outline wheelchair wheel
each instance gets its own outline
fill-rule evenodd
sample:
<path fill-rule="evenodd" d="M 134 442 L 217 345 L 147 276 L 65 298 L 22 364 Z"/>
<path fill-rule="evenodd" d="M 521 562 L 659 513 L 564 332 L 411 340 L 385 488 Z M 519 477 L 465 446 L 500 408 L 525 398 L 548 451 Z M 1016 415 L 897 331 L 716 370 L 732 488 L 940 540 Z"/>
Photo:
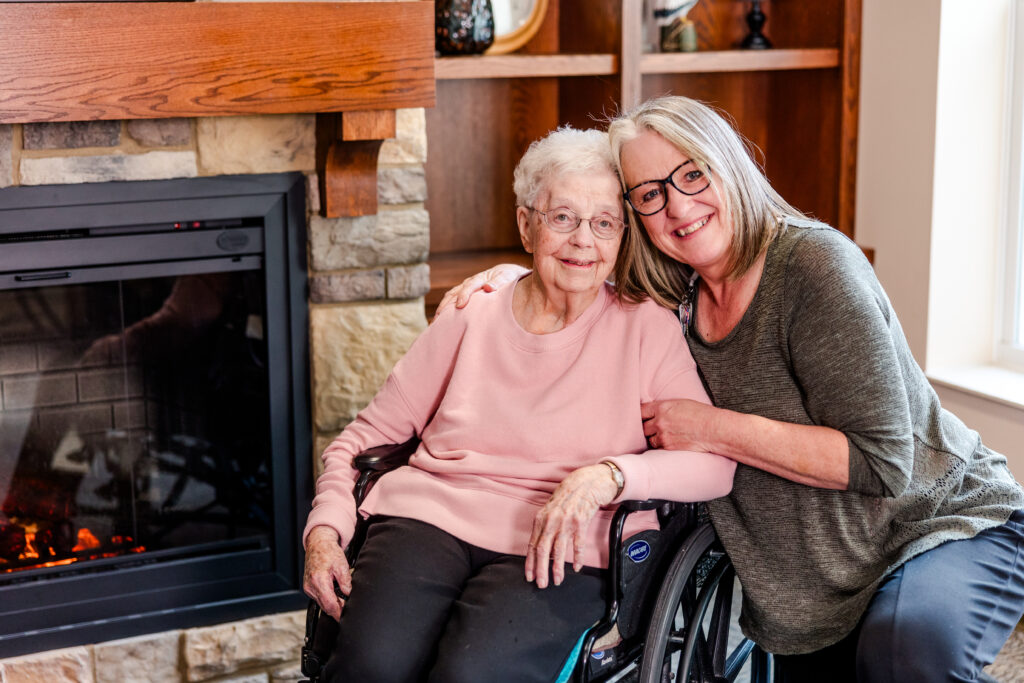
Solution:
<path fill-rule="evenodd" d="M 702 524 L 690 535 L 677 553 L 667 573 L 652 613 L 640 666 L 639 683 L 720 683 L 724 681 L 748 680 L 752 683 L 767 683 L 769 672 L 767 656 L 748 639 L 734 635 L 732 645 L 729 641 L 735 575 L 731 563 L 718 543 L 711 524 Z M 751 665 L 749 671 L 743 671 L 748 659 Z"/>

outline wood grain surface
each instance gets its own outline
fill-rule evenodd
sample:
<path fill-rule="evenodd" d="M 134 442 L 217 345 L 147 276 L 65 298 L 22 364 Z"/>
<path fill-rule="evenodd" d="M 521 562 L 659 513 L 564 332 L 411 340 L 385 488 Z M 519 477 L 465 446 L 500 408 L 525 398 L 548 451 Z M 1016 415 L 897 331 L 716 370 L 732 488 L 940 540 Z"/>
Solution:
<path fill-rule="evenodd" d="M 433 2 L 408 1 L 341 3 L 302 2 L 264 3 L 4 3 L 0 9 L 0 123 L 345 111 L 430 106 L 434 105 Z"/>

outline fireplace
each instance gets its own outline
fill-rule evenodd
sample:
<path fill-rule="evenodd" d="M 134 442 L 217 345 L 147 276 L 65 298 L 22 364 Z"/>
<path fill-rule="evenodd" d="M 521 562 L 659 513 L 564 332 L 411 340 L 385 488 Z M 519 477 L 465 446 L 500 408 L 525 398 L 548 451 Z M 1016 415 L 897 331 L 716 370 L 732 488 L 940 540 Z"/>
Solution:
<path fill-rule="evenodd" d="M 0 189 L 0 657 L 248 617 L 302 606 L 299 534 L 311 486 L 304 178 L 300 173 Z"/>

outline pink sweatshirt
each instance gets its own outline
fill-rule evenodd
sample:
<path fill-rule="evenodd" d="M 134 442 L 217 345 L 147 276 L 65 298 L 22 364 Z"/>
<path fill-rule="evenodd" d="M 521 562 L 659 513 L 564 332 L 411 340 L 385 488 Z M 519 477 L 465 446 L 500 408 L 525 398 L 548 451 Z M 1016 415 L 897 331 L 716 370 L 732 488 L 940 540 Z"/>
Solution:
<path fill-rule="evenodd" d="M 374 399 L 322 454 L 325 469 L 319 480 L 303 538 L 317 525 L 333 527 L 346 545 L 353 533 L 356 511 L 351 491 L 357 474 L 350 464 L 355 454 L 378 445 L 403 442 L 415 434 L 423 440 L 408 465 L 386 474 L 376 483 L 358 511 L 364 516 L 379 514 L 408 517 L 435 525 L 465 542 L 496 552 L 525 555 L 535 514 L 566 475 L 577 468 L 610 459 L 626 477 L 620 500 L 658 498 L 693 502 L 722 496 L 730 492 L 736 462 L 712 453 L 648 450 L 640 416 L 640 402 L 658 399 L 687 398 L 709 402 L 675 316 L 651 302 L 624 306 L 606 285 L 581 317 L 559 332 L 541 335 L 526 332 L 515 322 L 512 311 L 513 285 L 491 295 L 473 297 L 466 309 L 444 311 L 415 342 L 396 366 Z M 589 526 L 584 561 L 587 566 L 606 567 L 608 531 L 613 509 L 601 509 Z M 654 513 L 634 513 L 627 524 L 625 536 L 658 526 Z"/>

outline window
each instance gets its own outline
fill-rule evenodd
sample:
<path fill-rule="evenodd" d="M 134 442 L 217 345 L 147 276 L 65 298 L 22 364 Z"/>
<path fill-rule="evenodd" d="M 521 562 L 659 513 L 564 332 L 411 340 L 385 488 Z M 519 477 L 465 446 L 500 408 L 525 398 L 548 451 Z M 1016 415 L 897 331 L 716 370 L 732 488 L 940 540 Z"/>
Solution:
<path fill-rule="evenodd" d="M 1009 107 L 1009 127 L 1010 151 L 1007 172 L 1006 213 L 1002 271 L 1000 325 L 996 355 L 1000 364 L 1024 371 L 1024 0 L 1019 0 L 1013 4 L 1014 31 L 1011 50 L 1012 62 Z"/>

